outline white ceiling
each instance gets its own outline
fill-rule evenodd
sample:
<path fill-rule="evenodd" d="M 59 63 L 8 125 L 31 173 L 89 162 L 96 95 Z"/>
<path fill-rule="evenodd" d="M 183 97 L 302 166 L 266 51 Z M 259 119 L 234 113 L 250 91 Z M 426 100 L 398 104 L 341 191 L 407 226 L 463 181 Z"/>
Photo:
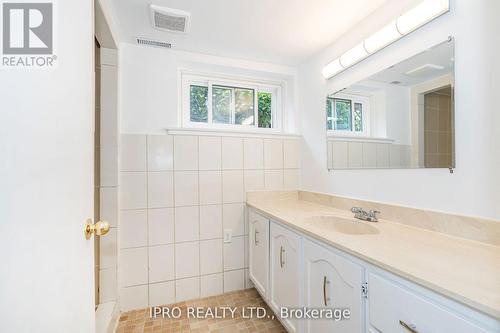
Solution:
<path fill-rule="evenodd" d="M 384 70 L 370 77 L 369 80 L 386 83 L 390 83 L 394 81 L 400 81 L 399 85 L 410 86 L 422 83 L 453 72 L 454 59 L 454 41 L 446 42 L 424 51 L 418 54 Z M 427 64 L 441 66 L 441 69 L 426 73 L 426 74 L 419 77 L 414 77 L 406 75 L 407 72 L 415 69 Z"/>
<path fill-rule="evenodd" d="M 120 40 L 133 43 L 135 37 L 143 37 L 172 42 L 175 49 L 253 60 L 295 65 L 329 45 L 388 0 L 209 0 L 112 0 L 116 18 L 119 24 Z M 150 3 L 191 12 L 190 31 L 186 34 L 179 34 L 156 30 L 151 26 L 149 8 Z"/>

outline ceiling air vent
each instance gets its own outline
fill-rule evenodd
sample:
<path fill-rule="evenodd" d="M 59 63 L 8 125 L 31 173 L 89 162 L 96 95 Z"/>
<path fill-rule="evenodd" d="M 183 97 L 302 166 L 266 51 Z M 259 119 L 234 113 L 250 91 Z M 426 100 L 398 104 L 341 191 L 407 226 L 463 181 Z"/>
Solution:
<path fill-rule="evenodd" d="M 404 73 L 405 75 L 416 78 L 423 78 L 429 76 L 427 75 L 437 74 L 435 73 L 441 71 L 445 68 L 444 67 L 440 65 L 430 64 L 425 64 L 423 65 L 418 67 L 410 70 Z"/>
<path fill-rule="evenodd" d="M 151 15 L 153 27 L 157 29 L 162 30 L 173 32 L 187 33 L 190 17 L 190 13 L 180 10 L 157 6 L 155 5 L 150 5 Z"/>
<path fill-rule="evenodd" d="M 158 41 L 149 39 L 141 38 L 136 38 L 136 41 L 138 45 L 142 45 L 155 47 L 164 48 L 168 48 L 168 49 L 172 48 L 172 44 L 167 42 Z"/>

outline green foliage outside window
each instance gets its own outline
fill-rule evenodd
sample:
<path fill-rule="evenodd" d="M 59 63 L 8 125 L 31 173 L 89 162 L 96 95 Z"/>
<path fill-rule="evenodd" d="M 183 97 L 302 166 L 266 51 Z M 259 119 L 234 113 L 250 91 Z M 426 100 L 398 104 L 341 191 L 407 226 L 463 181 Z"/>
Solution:
<path fill-rule="evenodd" d="M 355 103 L 354 114 L 354 131 L 357 132 L 361 132 L 363 131 L 362 118 L 362 104 L 360 103 Z"/>
<path fill-rule="evenodd" d="M 258 92 L 258 127 L 263 128 L 272 128 L 272 94 L 267 92 Z"/>
<path fill-rule="evenodd" d="M 231 88 L 224 87 L 220 86 L 212 86 L 212 101 L 213 115 L 212 115 L 214 123 L 220 123 L 229 124 L 231 121 L 231 112 L 232 92 Z"/>
<path fill-rule="evenodd" d="M 255 91 L 253 89 L 237 88 L 213 85 L 212 88 L 212 122 L 222 124 L 255 125 L 254 114 L 254 95 Z M 208 123 L 208 87 L 204 86 L 190 85 L 190 121 Z M 272 117 L 272 93 L 268 92 L 257 92 L 258 106 L 258 127 L 263 128 L 273 128 Z M 233 89 L 235 98 L 233 106 Z M 230 119 L 233 111 L 234 119 Z M 234 106 L 234 110 L 230 109 Z"/>
<path fill-rule="evenodd" d="M 191 85 L 190 90 L 190 103 L 191 107 L 190 114 L 190 120 L 193 122 L 207 122 L 208 116 L 208 87 Z"/>
<path fill-rule="evenodd" d="M 334 99 L 335 103 L 335 115 L 336 119 L 335 124 L 335 130 L 343 130 L 352 131 L 352 116 L 351 109 L 352 105 L 350 100 Z"/>

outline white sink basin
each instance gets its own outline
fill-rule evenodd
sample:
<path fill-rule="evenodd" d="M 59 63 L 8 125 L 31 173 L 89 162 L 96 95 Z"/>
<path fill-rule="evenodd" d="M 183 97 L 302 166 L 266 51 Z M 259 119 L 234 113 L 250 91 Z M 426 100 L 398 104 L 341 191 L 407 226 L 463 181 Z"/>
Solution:
<path fill-rule="evenodd" d="M 364 222 L 342 218 L 334 216 L 316 216 L 305 219 L 307 224 L 326 229 L 332 229 L 338 232 L 346 234 L 355 235 L 363 235 L 378 234 L 379 230 L 375 227 Z"/>

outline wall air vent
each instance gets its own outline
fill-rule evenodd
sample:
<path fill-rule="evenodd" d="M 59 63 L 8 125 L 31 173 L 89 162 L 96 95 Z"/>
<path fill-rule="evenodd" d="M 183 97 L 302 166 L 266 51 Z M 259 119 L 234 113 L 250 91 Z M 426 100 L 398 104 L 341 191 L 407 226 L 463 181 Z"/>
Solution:
<path fill-rule="evenodd" d="M 172 44 L 167 42 L 158 41 L 149 39 L 141 38 L 136 38 L 136 41 L 138 45 L 150 46 L 155 47 L 164 48 L 168 48 L 168 49 L 172 48 Z"/>
<path fill-rule="evenodd" d="M 157 29 L 172 32 L 187 33 L 190 19 L 190 13 L 180 10 L 163 7 L 155 5 L 150 5 L 151 17 L 153 27 Z"/>

